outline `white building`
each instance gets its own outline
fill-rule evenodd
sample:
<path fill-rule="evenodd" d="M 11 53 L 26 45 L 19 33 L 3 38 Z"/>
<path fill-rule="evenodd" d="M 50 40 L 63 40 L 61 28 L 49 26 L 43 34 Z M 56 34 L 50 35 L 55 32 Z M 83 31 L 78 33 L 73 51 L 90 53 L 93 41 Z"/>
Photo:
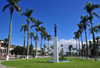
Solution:
<path fill-rule="evenodd" d="M 5 42 L 2 40 L 0 40 L 0 56 L 1 56 L 7 53 L 7 47 L 3 47 L 2 44 Z M 13 48 L 17 46 L 15 45 L 10 45 L 9 52 L 9 54 L 11 54 L 11 50 L 15 49 Z"/>

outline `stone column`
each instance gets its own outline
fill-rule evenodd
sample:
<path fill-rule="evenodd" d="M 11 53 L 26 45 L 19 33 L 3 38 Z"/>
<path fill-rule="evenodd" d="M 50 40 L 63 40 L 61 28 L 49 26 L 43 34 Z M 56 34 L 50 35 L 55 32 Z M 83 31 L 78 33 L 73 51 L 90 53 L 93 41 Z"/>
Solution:
<path fill-rule="evenodd" d="M 58 41 L 58 39 L 55 35 L 54 40 L 54 63 L 58 63 L 59 61 L 58 48 L 58 43 L 57 45 Z"/>

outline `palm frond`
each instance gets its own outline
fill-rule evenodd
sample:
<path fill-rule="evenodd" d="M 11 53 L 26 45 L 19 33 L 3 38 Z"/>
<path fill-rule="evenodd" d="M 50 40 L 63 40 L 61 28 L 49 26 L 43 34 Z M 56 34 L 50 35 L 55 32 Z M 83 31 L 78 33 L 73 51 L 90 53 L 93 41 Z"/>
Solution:
<path fill-rule="evenodd" d="M 16 3 L 15 2 L 14 6 L 18 13 L 20 14 L 21 10 L 22 11 L 20 6 Z"/>
<path fill-rule="evenodd" d="M 29 17 L 33 24 L 37 22 L 35 18 L 31 17 Z"/>
<path fill-rule="evenodd" d="M 92 14 L 98 17 L 99 18 L 100 18 L 99 15 L 98 15 L 94 12 L 92 12 Z"/>
<path fill-rule="evenodd" d="M 3 13 L 4 12 L 6 8 L 10 6 L 10 4 L 6 5 L 5 5 L 3 9 Z"/>
<path fill-rule="evenodd" d="M 33 25 L 29 28 L 35 27 L 37 25 Z"/>
<path fill-rule="evenodd" d="M 21 13 L 21 15 L 29 16 L 27 14 L 27 13 Z"/>

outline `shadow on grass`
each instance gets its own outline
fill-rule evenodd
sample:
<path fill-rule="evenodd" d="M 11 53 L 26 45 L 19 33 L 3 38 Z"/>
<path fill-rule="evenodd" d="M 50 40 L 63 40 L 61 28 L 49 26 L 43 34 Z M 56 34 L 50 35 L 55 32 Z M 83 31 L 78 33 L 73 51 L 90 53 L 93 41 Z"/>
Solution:
<path fill-rule="evenodd" d="M 36 63 L 52 63 L 54 62 L 42 61 L 36 61 Z"/>

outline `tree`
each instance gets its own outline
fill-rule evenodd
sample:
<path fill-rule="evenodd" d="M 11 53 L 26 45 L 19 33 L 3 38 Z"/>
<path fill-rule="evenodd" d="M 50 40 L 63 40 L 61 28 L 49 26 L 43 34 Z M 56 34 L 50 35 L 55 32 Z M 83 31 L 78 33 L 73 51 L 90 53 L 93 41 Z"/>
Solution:
<path fill-rule="evenodd" d="M 35 44 L 35 58 L 37 58 L 37 44 L 38 36 L 34 36 Z"/>
<path fill-rule="evenodd" d="M 89 58 L 88 55 L 88 48 L 87 35 L 87 31 L 86 33 L 87 26 L 91 26 L 87 23 L 89 23 L 88 20 L 88 16 L 86 15 L 87 16 L 82 15 L 81 18 L 82 20 L 79 22 L 83 24 L 83 29 L 85 32 L 86 45 L 87 53 L 87 60 Z"/>
<path fill-rule="evenodd" d="M 43 23 L 38 20 L 37 21 L 33 26 L 32 24 L 31 29 L 32 27 L 36 27 L 35 31 L 36 29 L 36 35 L 38 38 L 38 31 L 40 31 L 40 29 L 39 25 Z M 36 40 L 36 53 L 37 53 L 37 38 Z M 37 54 L 36 54 L 36 58 L 37 58 Z"/>
<path fill-rule="evenodd" d="M 78 24 L 77 24 L 79 28 L 79 30 L 78 30 L 81 37 L 81 41 L 82 47 L 83 45 L 82 35 L 83 29 L 83 25 L 84 24 L 80 23 Z M 83 56 L 83 48 L 82 49 L 82 58 Z M 81 56 L 81 51 L 80 54 Z M 79 48 L 80 48 L 80 47 L 79 46 Z"/>
<path fill-rule="evenodd" d="M 84 10 L 88 11 L 86 12 L 90 14 L 89 15 L 88 19 L 89 19 L 91 24 L 91 28 L 93 28 L 92 19 L 93 19 L 93 15 L 97 16 L 99 19 L 99 16 L 94 12 L 92 12 L 93 10 L 100 7 L 100 5 L 96 4 L 97 5 L 92 4 L 92 2 L 86 3 L 86 6 L 84 8 Z M 95 60 L 97 60 L 96 47 L 95 42 L 95 38 L 94 31 L 92 31 L 93 39 L 94 46 L 95 50 Z"/>
<path fill-rule="evenodd" d="M 96 25 L 98 26 L 95 26 L 99 33 L 100 33 L 100 24 Z"/>
<path fill-rule="evenodd" d="M 47 35 L 48 35 L 46 31 L 43 32 L 44 42 L 44 46 L 45 44 L 45 40 L 47 39 Z"/>
<path fill-rule="evenodd" d="M 33 45 L 31 44 L 29 48 L 29 54 L 32 55 L 33 49 Z"/>
<path fill-rule="evenodd" d="M 15 53 L 15 55 L 22 55 L 23 53 L 24 47 L 20 46 L 16 46 L 11 52 L 12 54 Z M 25 47 L 25 56 L 27 53 L 27 49 Z"/>
<path fill-rule="evenodd" d="M 45 49 L 46 47 L 47 46 L 43 45 L 44 53 L 44 57 L 46 54 Z"/>
<path fill-rule="evenodd" d="M 78 36 L 78 32 L 74 32 L 75 36 L 74 39 L 76 39 L 76 58 L 77 56 L 77 42 Z"/>
<path fill-rule="evenodd" d="M 71 49 L 74 47 L 71 45 L 70 44 L 68 48 L 70 52 L 70 57 L 71 55 Z"/>
<path fill-rule="evenodd" d="M 51 52 L 54 48 L 54 45 L 50 46 L 50 48 L 52 49 Z M 53 53 L 51 53 L 51 54 L 53 58 Z"/>
<path fill-rule="evenodd" d="M 8 9 L 9 7 L 10 13 L 10 22 L 9 35 L 8 40 L 9 38 L 8 43 L 8 47 L 6 60 L 7 62 L 9 59 L 9 49 L 11 42 L 11 38 L 12 26 L 12 15 L 15 8 L 19 14 L 21 11 L 21 9 L 19 5 L 17 3 L 21 0 L 5 0 L 10 4 L 5 5 L 3 9 L 3 13 L 7 7 Z"/>
<path fill-rule="evenodd" d="M 49 53 L 49 40 L 51 40 L 51 35 L 47 35 L 48 45 L 48 55 Z"/>
<path fill-rule="evenodd" d="M 20 15 L 24 15 L 29 18 L 26 20 L 28 25 L 28 34 L 27 47 L 27 60 L 29 57 L 28 58 L 29 53 L 29 26 L 30 20 L 31 20 L 33 24 L 37 22 L 36 21 L 35 18 L 31 17 L 33 12 L 32 8 L 31 10 L 30 10 L 26 8 L 26 13 L 23 13 Z"/>
<path fill-rule="evenodd" d="M 23 24 L 22 24 L 20 32 L 21 31 L 23 30 L 24 32 L 24 41 L 23 48 L 24 46 L 23 54 L 24 56 L 25 50 L 25 31 L 28 31 L 28 26 Z"/>
<path fill-rule="evenodd" d="M 30 48 L 30 55 L 32 55 L 33 46 L 32 43 L 32 38 L 34 37 L 34 33 L 32 32 L 30 32 L 31 43 Z"/>
<path fill-rule="evenodd" d="M 45 27 L 43 26 L 40 27 L 41 31 L 40 29 L 41 33 L 40 32 L 41 37 L 41 48 L 40 46 L 41 50 L 41 57 L 42 55 L 42 45 L 43 33 L 45 31 Z"/>

